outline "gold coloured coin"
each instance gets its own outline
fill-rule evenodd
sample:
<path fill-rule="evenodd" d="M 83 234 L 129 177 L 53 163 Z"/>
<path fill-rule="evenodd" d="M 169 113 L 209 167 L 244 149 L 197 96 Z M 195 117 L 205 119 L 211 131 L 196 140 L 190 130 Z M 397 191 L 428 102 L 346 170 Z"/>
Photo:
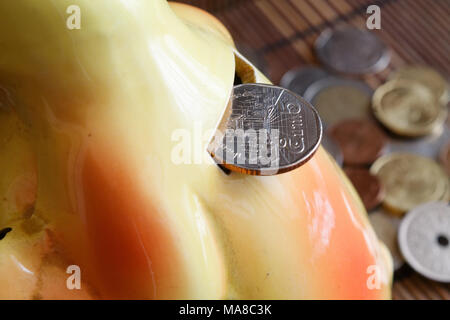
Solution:
<path fill-rule="evenodd" d="M 428 88 L 416 81 L 401 79 L 396 79 L 387 82 L 378 88 L 373 95 L 372 104 L 373 112 L 376 117 L 383 125 L 396 134 L 413 137 L 422 136 L 429 134 L 441 127 L 445 121 L 447 114 L 447 110 L 441 106 L 432 93 Z"/>
<path fill-rule="evenodd" d="M 308 101 L 310 101 L 317 110 L 322 120 L 326 126 L 331 126 L 343 120 L 353 118 L 370 118 L 370 107 L 373 90 L 362 82 L 334 77 L 329 77 L 317 81 L 310 86 L 306 91 L 304 97 Z"/>
<path fill-rule="evenodd" d="M 383 203 L 386 208 L 393 213 L 398 215 L 402 215 L 407 211 L 423 203 L 434 201 L 448 201 L 450 189 L 449 180 L 447 176 L 440 166 L 432 159 L 409 153 L 392 153 L 381 157 L 374 162 L 369 171 L 378 177 L 385 189 L 386 194 Z"/>
<path fill-rule="evenodd" d="M 430 89 L 432 93 L 442 104 L 446 104 L 448 100 L 448 85 L 445 79 L 438 72 L 433 69 L 429 67 L 423 66 L 406 66 L 394 72 L 390 77 L 390 79 L 402 79 L 413 80 L 419 82 L 423 85 Z"/>

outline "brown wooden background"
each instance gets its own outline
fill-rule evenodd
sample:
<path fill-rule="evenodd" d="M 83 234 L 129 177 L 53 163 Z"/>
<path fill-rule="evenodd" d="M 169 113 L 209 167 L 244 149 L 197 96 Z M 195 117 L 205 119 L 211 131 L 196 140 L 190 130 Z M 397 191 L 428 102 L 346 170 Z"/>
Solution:
<path fill-rule="evenodd" d="M 367 17 L 366 10 L 368 5 L 375 4 L 381 7 L 381 30 L 375 31 L 391 49 L 392 57 L 389 67 L 378 74 L 362 77 L 373 88 L 383 83 L 391 71 L 404 64 L 424 64 L 435 68 L 448 78 L 450 71 L 450 0 L 386 0 L 382 1 L 366 0 L 180 0 L 205 9 L 219 18 L 230 31 L 236 43 L 249 58 L 262 68 L 265 73 L 274 83 L 278 83 L 284 73 L 292 68 L 308 64 L 317 64 L 312 47 L 315 39 L 325 28 L 333 28 L 347 23 L 364 29 Z M 442 284 L 425 279 L 406 266 L 394 276 L 393 299 L 443 299 L 450 300 L 450 284 Z"/>

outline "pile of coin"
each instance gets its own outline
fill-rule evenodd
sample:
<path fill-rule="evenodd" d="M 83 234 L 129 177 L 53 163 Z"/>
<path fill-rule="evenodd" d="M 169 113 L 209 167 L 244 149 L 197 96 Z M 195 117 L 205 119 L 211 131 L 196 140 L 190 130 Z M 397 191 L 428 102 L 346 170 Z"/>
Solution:
<path fill-rule="evenodd" d="M 344 171 L 361 197 L 376 233 L 390 250 L 394 259 L 394 266 L 397 271 L 406 262 L 419 273 L 436 281 L 450 282 L 450 179 L 450 123 L 448 113 L 448 83 L 438 72 L 427 66 L 405 66 L 392 73 L 386 82 L 374 91 L 362 81 L 355 79 L 355 75 L 377 72 L 389 65 L 389 50 L 373 32 L 347 27 L 336 30 L 325 30 L 316 41 L 315 48 L 318 59 L 324 67 L 312 66 L 291 70 L 283 76 L 280 85 L 300 94 L 317 109 L 325 128 L 323 146 L 343 167 Z"/>

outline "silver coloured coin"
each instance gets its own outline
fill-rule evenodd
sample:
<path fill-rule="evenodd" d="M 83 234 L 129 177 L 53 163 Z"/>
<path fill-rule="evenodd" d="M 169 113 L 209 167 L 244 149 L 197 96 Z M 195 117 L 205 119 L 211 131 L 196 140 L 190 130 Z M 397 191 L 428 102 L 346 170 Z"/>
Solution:
<path fill-rule="evenodd" d="M 315 42 L 315 47 L 316 53 L 319 59 L 324 65 L 333 70 L 341 73 L 354 74 L 362 74 L 378 72 L 386 68 L 390 61 L 390 54 L 388 49 L 384 43 L 372 32 L 365 30 L 349 27 L 334 30 L 328 29 L 322 32 Z"/>
<path fill-rule="evenodd" d="M 369 214 L 369 219 L 380 241 L 384 243 L 389 250 L 393 259 L 394 272 L 398 270 L 404 265 L 405 261 L 399 249 L 397 240 L 398 234 L 398 230 L 401 220 L 399 217 L 396 217 L 387 213 L 382 209 L 377 209 L 376 211 Z"/>
<path fill-rule="evenodd" d="M 437 159 L 440 151 L 443 146 L 450 140 L 450 127 L 447 123 L 442 127 L 438 127 L 436 131 L 427 136 L 414 139 L 403 138 L 396 136 L 390 138 L 389 145 L 389 152 L 406 152 L 413 153 L 432 158 Z"/>
<path fill-rule="evenodd" d="M 328 135 L 329 134 L 323 133 L 322 145 L 325 149 L 334 159 L 338 165 L 342 167 L 343 163 L 343 154 L 339 145 L 335 142 L 333 138 Z"/>
<path fill-rule="evenodd" d="M 286 89 L 275 86 L 263 84 L 242 84 L 234 87 L 231 98 L 223 117 L 208 147 L 209 152 L 217 163 L 230 170 L 253 175 L 273 175 L 289 171 L 301 165 L 310 159 L 320 144 L 323 131 L 321 121 L 317 112 L 312 106 L 301 97 Z"/>
<path fill-rule="evenodd" d="M 305 92 L 310 85 L 319 80 L 330 75 L 324 70 L 318 67 L 310 66 L 304 67 L 293 69 L 285 73 L 280 81 L 280 86 L 286 88 L 303 97 Z"/>
<path fill-rule="evenodd" d="M 398 240 L 401 251 L 408 264 L 419 273 L 426 277 L 436 281 L 445 282 L 450 282 L 450 207 L 448 203 L 442 202 L 434 202 L 421 205 L 410 211 L 404 218 L 401 223 L 399 230 Z"/>
<path fill-rule="evenodd" d="M 304 99 L 311 103 L 319 113 L 325 127 L 328 127 L 341 121 L 352 118 L 371 118 L 371 99 L 373 94 L 373 90 L 363 82 L 360 81 L 330 76 L 326 78 L 319 80 L 311 85 L 306 91 L 304 95 Z"/>

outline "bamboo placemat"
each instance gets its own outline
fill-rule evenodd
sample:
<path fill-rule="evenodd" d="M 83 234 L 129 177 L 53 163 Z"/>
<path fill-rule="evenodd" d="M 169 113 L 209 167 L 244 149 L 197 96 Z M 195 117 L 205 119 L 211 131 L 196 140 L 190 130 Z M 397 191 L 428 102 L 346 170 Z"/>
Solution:
<path fill-rule="evenodd" d="M 448 78 L 450 71 L 450 0 L 386 0 L 382 1 L 366 0 L 197 0 L 181 0 L 203 8 L 215 14 L 228 28 L 237 44 L 245 46 L 252 56 L 261 58 L 266 63 L 262 66 L 266 74 L 274 83 L 278 83 L 283 74 L 290 69 L 308 64 L 318 64 L 313 51 L 313 44 L 320 32 L 327 28 L 333 28 L 346 24 L 364 28 L 368 16 L 365 11 L 369 5 L 376 4 L 381 8 L 381 30 L 375 31 L 391 49 L 392 57 L 390 65 L 383 71 L 375 75 L 364 76 L 363 80 L 374 88 L 384 82 L 391 71 L 405 64 L 419 64 L 428 65 L 438 70 Z M 427 280 L 407 267 L 402 269 L 400 274 L 396 274 L 392 294 L 394 299 L 443 299 L 450 300 L 450 284 L 442 284 Z"/>

